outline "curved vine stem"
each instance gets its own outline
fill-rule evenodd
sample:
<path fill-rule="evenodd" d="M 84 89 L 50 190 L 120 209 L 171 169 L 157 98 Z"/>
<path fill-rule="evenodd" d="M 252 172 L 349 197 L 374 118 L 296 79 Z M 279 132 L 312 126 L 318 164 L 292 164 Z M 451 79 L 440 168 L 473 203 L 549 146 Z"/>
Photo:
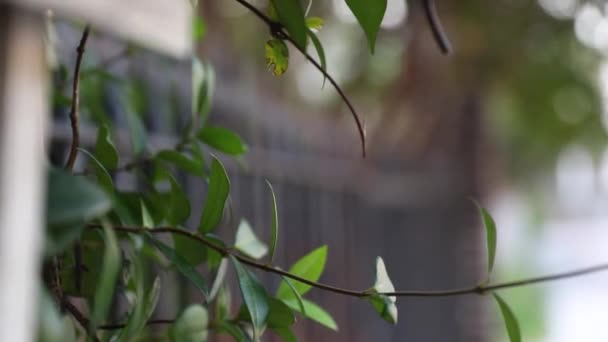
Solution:
<path fill-rule="evenodd" d="M 446 55 L 451 53 L 452 47 L 447 35 L 444 30 L 438 15 L 437 12 L 434 0 L 422 0 L 425 14 L 429 25 L 431 29 L 434 39 L 439 47 L 442 53 Z"/>
<path fill-rule="evenodd" d="M 276 22 L 245 0 L 234 0 L 246 8 L 264 22 L 268 27 L 271 32 L 276 33 L 283 38 L 288 41 L 320 72 L 321 72 L 334 88 L 347 106 L 355 121 L 360 138 L 362 151 L 362 156 L 366 158 L 366 134 L 363 122 L 351 102 L 342 89 L 335 80 L 314 58 L 295 42 L 283 28 L 280 23 Z"/>
<path fill-rule="evenodd" d="M 77 154 L 77 150 L 80 141 L 79 126 L 79 100 L 80 78 L 80 73 L 83 56 L 84 56 L 85 48 L 90 32 L 90 27 L 88 24 L 84 30 L 79 44 L 76 50 L 77 51 L 77 55 L 73 79 L 72 96 L 72 103 L 70 113 L 70 117 L 72 133 L 72 141 L 68 157 L 65 168 L 69 170 L 72 170 L 74 166 Z"/>
<path fill-rule="evenodd" d="M 243 263 L 263 271 L 276 274 L 290 278 L 322 290 L 360 298 L 369 297 L 375 294 L 371 292 L 347 289 L 309 280 L 283 270 L 275 266 L 264 264 L 234 252 L 234 250 L 217 245 L 211 241 L 204 237 L 183 229 L 172 227 L 160 227 L 149 229 L 144 227 L 130 226 L 113 226 L 114 230 L 121 232 L 140 234 L 148 233 L 153 234 L 161 234 L 168 233 L 181 235 L 196 241 L 205 246 L 212 249 L 225 256 L 231 255 Z M 377 293 L 381 295 L 401 297 L 445 297 L 461 295 L 474 294 L 482 295 L 492 291 L 525 286 L 577 277 L 608 270 L 608 264 L 601 264 L 593 266 L 561 273 L 501 283 L 485 285 L 477 285 L 458 289 L 429 291 L 400 291 Z M 93 229 L 98 229 L 103 228 L 98 224 L 90 224 L 86 227 Z"/>

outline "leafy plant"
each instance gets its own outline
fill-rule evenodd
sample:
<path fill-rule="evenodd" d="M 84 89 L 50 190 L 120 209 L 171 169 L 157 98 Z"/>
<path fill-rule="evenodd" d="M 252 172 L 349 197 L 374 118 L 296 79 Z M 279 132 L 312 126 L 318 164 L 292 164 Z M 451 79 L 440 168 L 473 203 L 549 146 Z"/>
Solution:
<path fill-rule="evenodd" d="M 508 283 L 490 284 L 488 280 L 467 288 L 441 291 L 396 291 L 382 257 L 376 259 L 375 280 L 371 289 L 362 291 L 340 288 L 320 282 L 328 260 L 329 246 L 321 246 L 304 255 L 286 271 L 274 264 L 280 235 L 276 195 L 268 181 L 272 227 L 252 227 L 245 218 L 241 221 L 231 245 L 214 234 L 224 219 L 230 196 L 230 180 L 221 160 L 211 152 L 238 158 L 248 151 L 247 146 L 237 133 L 222 127 L 208 125 L 207 118 L 212 102 L 215 77 L 211 66 L 195 57 L 193 61 L 192 115 L 175 148 L 152 153 L 146 148 L 146 134 L 141 117 L 143 105 L 137 82 L 124 84 L 126 99 L 124 103 L 135 159 L 124 164 L 113 142 L 113 128 L 97 107 L 100 101 L 89 109 L 100 122 L 94 148 L 90 151 L 79 146 L 75 138 L 69 151 L 87 157 L 88 165 L 83 175 L 71 174 L 75 160 L 68 161 L 65 170 L 50 168 L 48 179 L 47 223 L 45 279 L 48 287 L 41 295 L 40 339 L 44 341 L 74 341 L 76 330 L 93 340 L 116 341 L 134 341 L 149 338 L 146 326 L 154 324 L 168 324 L 160 337 L 174 341 L 206 341 L 210 334 L 228 334 L 238 341 L 259 341 L 266 330 L 271 330 L 288 342 L 297 340 L 292 328 L 299 316 L 310 319 L 332 330 L 338 330 L 338 324 L 327 310 L 305 297 L 313 289 L 366 299 L 381 318 L 392 324 L 398 321 L 397 297 L 421 296 L 436 297 L 491 294 L 499 306 L 511 341 L 520 341 L 522 335 L 515 315 L 497 291 L 507 288 L 560 279 L 603 270 L 608 267 L 602 266 Z M 266 62 L 273 74 L 279 76 L 289 71 L 289 43 L 310 61 L 341 95 L 356 121 L 365 155 L 365 133 L 358 115 L 343 91 L 327 71 L 324 48 L 316 33 L 325 25 L 322 18 L 309 16 L 298 0 L 272 0 L 265 13 L 244 0 L 235 0 L 268 25 L 271 36 L 265 45 Z M 153 320 L 162 287 L 161 278 L 147 275 L 148 264 L 178 273 L 201 293 L 203 303 L 189 303 L 174 319 Z M 345 0 L 365 33 L 372 53 L 386 8 L 386 0 Z M 183 225 L 191 219 L 193 208 L 174 170 L 185 172 L 206 181 L 206 195 L 198 225 L 188 228 Z M 74 76 L 73 98 L 68 102 L 63 94 L 56 95 L 57 105 L 71 105 L 74 136 L 78 135 L 78 95 L 80 63 L 89 32 L 88 26 L 81 41 Z M 488 273 L 493 271 L 496 253 L 497 235 L 495 222 L 486 209 L 477 204 L 487 237 Z M 431 0 L 424 0 L 424 6 L 434 35 L 442 51 L 448 52 L 450 48 Z M 231 311 L 229 286 L 225 276 L 230 264 L 236 273 L 243 305 L 237 312 Z M 120 172 L 130 172 L 147 185 L 145 191 L 131 192 L 116 186 L 115 177 Z M 262 271 L 276 275 L 282 281 L 272 296 L 254 273 Z M 126 310 L 118 315 L 122 323 L 112 324 L 109 316 L 118 297 L 126 298 Z M 196 39 L 202 39 L 208 28 L 202 18 L 196 17 L 193 32 Z M 88 319 L 65 294 L 81 299 L 88 307 Z M 81 325 L 78 329 L 58 312 L 51 298 Z M 270 240 L 268 245 L 256 235 L 257 229 L 269 229 Z M 309 42 L 315 48 L 319 62 L 305 51 Z"/>

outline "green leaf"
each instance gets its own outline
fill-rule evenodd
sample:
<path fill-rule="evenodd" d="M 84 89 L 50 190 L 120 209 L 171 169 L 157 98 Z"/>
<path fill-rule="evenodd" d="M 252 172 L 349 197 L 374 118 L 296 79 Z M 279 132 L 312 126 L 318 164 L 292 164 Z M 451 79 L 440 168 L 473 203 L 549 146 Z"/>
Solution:
<path fill-rule="evenodd" d="M 75 273 L 73 268 L 62 268 L 61 273 L 61 283 L 66 294 L 77 297 L 83 297 L 89 299 L 94 297 L 95 293 L 99 286 L 101 273 L 101 268 L 98 266 L 103 263 L 104 251 L 105 246 L 104 241 L 103 232 L 99 230 L 92 230 L 88 229 L 83 231 L 80 236 L 81 254 L 81 263 L 85 266 L 87 271 L 81 272 L 78 285 L 75 278 Z M 75 265 L 74 253 L 63 253 L 61 261 L 61 265 Z"/>
<path fill-rule="evenodd" d="M 47 219 L 47 223 L 52 227 L 56 227 L 71 226 L 85 223 L 92 219 L 100 216 L 107 212 L 111 206 L 111 202 L 107 195 L 99 188 L 84 178 L 75 176 L 65 171 L 59 169 L 51 168 L 48 175 Z"/>
<path fill-rule="evenodd" d="M 192 117 L 191 127 L 196 128 L 199 123 L 203 123 L 211 107 L 212 99 L 214 93 L 215 79 L 215 74 L 212 67 L 203 63 L 199 58 L 194 57 L 192 63 L 192 112 L 193 110 Z"/>
<path fill-rule="evenodd" d="M 384 263 L 382 258 L 378 256 L 376 266 L 376 280 L 373 289 L 375 293 L 372 297 L 369 297 L 369 299 L 375 309 L 381 316 L 384 319 L 390 323 L 397 324 L 398 312 L 396 305 L 396 296 L 389 296 L 378 294 L 379 293 L 394 292 L 395 289 L 389 277 Z"/>
<path fill-rule="evenodd" d="M 271 327 L 270 329 L 280 337 L 283 341 L 284 342 L 297 342 L 297 338 L 293 332 L 287 327 Z"/>
<path fill-rule="evenodd" d="M 137 280 L 138 284 L 136 286 L 140 287 L 140 288 L 135 299 L 135 306 L 130 315 L 125 328 L 121 330 L 117 341 L 131 341 L 140 336 L 145 327 L 147 322 L 152 315 L 158 302 L 160 291 L 160 279 L 156 277 L 151 288 L 146 295 L 143 290 L 143 285 L 144 281 L 143 272 L 141 272 L 141 276 Z"/>
<path fill-rule="evenodd" d="M 283 40 L 275 39 L 270 39 L 265 44 L 265 57 L 267 68 L 272 72 L 274 76 L 280 76 L 286 72 L 289 66 L 289 52 L 288 48 L 286 44 Z"/>
<path fill-rule="evenodd" d="M 324 24 L 324 20 L 322 18 L 318 17 L 309 17 L 307 18 L 306 19 L 306 25 L 310 30 L 314 30 L 317 31 L 321 30 Z"/>
<path fill-rule="evenodd" d="M 371 53 L 373 54 L 377 35 L 387 7 L 387 0 L 376 0 L 372 1 L 364 0 L 345 0 L 350 9 L 357 19 L 367 37 Z"/>
<path fill-rule="evenodd" d="M 97 140 L 95 148 L 95 157 L 101 164 L 106 169 L 115 169 L 118 167 L 119 159 L 119 155 L 114 144 L 111 139 L 108 127 L 107 125 L 101 125 L 98 130 Z"/>
<path fill-rule="evenodd" d="M 228 321 L 221 321 L 219 329 L 219 333 L 225 332 L 232 336 L 237 342 L 245 342 L 249 341 L 242 329 L 239 326 Z"/>
<path fill-rule="evenodd" d="M 260 259 L 268 253 L 268 247 L 264 243 L 259 240 L 253 231 L 249 223 L 244 219 L 242 219 L 237 230 L 235 244 L 235 248 L 245 254 L 255 259 Z"/>
<path fill-rule="evenodd" d="M 172 225 L 176 225 L 181 223 L 189 218 L 190 214 L 190 205 L 189 200 L 182 188 L 177 182 L 173 176 L 169 175 L 169 179 L 171 184 L 171 190 L 169 199 L 167 217 L 167 221 Z"/>
<path fill-rule="evenodd" d="M 338 327 L 336 323 L 330 314 L 325 310 L 318 305 L 313 302 L 304 299 L 303 302 L 306 313 L 304 314 L 306 317 L 311 319 L 332 330 L 337 331 Z M 291 309 L 301 312 L 298 304 L 295 299 L 282 299 Z"/>
<path fill-rule="evenodd" d="M 48 228 L 45 243 L 45 255 L 54 255 L 64 250 L 80 237 L 85 223 L 106 213 L 111 208 L 111 201 L 103 191 L 83 177 L 77 177 L 62 170 L 51 168 L 48 174 L 47 217 Z"/>
<path fill-rule="evenodd" d="M 146 237 L 150 243 L 154 245 L 160 252 L 176 266 L 179 272 L 183 275 L 196 287 L 200 290 L 206 299 L 208 296 L 207 286 L 205 279 L 198 273 L 193 264 L 191 264 L 173 249 L 162 242 L 156 239 L 149 234 L 146 234 Z"/>
<path fill-rule="evenodd" d="M 202 40 L 205 35 L 206 31 L 206 26 L 204 21 L 203 18 L 197 15 L 198 16 L 194 16 L 193 21 L 193 37 L 195 41 L 199 41 Z"/>
<path fill-rule="evenodd" d="M 217 270 L 214 282 L 209 293 L 209 301 L 212 301 L 219 292 L 224 282 L 228 267 L 228 260 L 227 258 L 223 258 L 220 263 Z"/>
<path fill-rule="evenodd" d="M 495 223 L 493 219 L 487 210 L 475 201 L 473 201 L 476 205 L 482 217 L 483 223 L 485 228 L 487 241 L 488 261 L 488 272 L 491 273 L 492 272 L 495 260 L 496 244 L 497 244 L 496 235 L 496 227 Z"/>
<path fill-rule="evenodd" d="M 238 260 L 234 256 L 230 256 L 232 262 L 236 271 L 243 300 L 248 310 L 254 330 L 254 341 L 258 341 L 269 314 L 269 308 L 268 297 L 265 289 L 246 268 L 244 268 Z"/>
<path fill-rule="evenodd" d="M 221 127 L 206 125 L 198 132 L 197 136 L 200 141 L 217 150 L 227 154 L 236 156 L 244 154 L 247 150 L 247 147 L 239 136 L 231 130 Z"/>
<path fill-rule="evenodd" d="M 221 221 L 223 214 L 225 203 L 229 193 L 230 183 L 224 167 L 217 158 L 213 157 L 211 168 L 208 191 L 205 204 L 198 229 L 203 234 L 211 231 L 218 226 Z"/>
<path fill-rule="evenodd" d="M 98 286 L 94 296 L 91 319 L 91 327 L 94 328 L 101 322 L 105 320 L 111 306 L 114 290 L 120 269 L 121 265 L 121 257 L 120 250 L 116 236 L 113 230 L 106 221 L 102 221 L 105 241 L 105 249 L 101 266 L 101 271 Z"/>
<path fill-rule="evenodd" d="M 497 294 L 493 292 L 493 296 L 498 304 L 503 317 L 509 338 L 510 342 L 521 342 L 521 333 L 520 329 L 519 324 L 516 317 L 513 312 L 504 300 Z"/>
<path fill-rule="evenodd" d="M 369 302 L 370 301 L 374 308 L 383 319 L 392 324 L 397 324 L 398 313 L 397 308 L 394 301 L 393 296 L 389 296 L 377 294 L 374 294 L 370 297 L 368 297 Z"/>
<path fill-rule="evenodd" d="M 290 268 L 289 273 L 296 275 L 311 281 L 317 281 L 323 272 L 325 266 L 327 255 L 327 246 L 321 246 L 303 257 L 299 260 Z M 286 283 L 282 282 L 279 287 L 276 294 L 277 298 L 284 299 L 293 298 L 293 294 Z M 303 295 L 311 289 L 310 285 L 302 283 L 296 280 L 293 280 L 293 284 L 297 291 L 301 295 Z"/>
<path fill-rule="evenodd" d="M 172 342 L 192 342 L 207 341 L 208 335 L 208 330 L 209 316 L 206 308 L 198 304 L 193 304 L 186 308 L 175 323 L 174 323 L 170 329 L 169 335 Z"/>
<path fill-rule="evenodd" d="M 58 310 L 55 303 L 50 296 L 45 290 L 40 291 L 38 322 L 38 342 L 76 342 L 75 329 L 71 319 L 67 316 L 62 316 Z"/>
<path fill-rule="evenodd" d="M 271 0 L 279 19 L 280 23 L 285 27 L 291 38 L 295 41 L 296 45 L 302 49 L 305 49 L 307 37 L 306 30 L 306 25 L 304 11 L 300 4 L 299 0 Z"/>
<path fill-rule="evenodd" d="M 325 55 L 323 47 L 320 41 L 316 35 L 313 31 L 309 30 L 308 33 L 311 39 L 319 57 L 321 67 L 323 71 L 327 72 L 327 68 Z M 324 87 L 327 78 L 324 74 L 322 88 Z"/>
<path fill-rule="evenodd" d="M 306 314 L 306 310 L 303 301 L 303 299 L 300 294 L 295 287 L 292 282 L 291 279 L 285 276 L 282 276 L 283 282 L 288 286 L 295 298 L 299 307 L 299 311 L 303 314 L 305 315 Z"/>
<path fill-rule="evenodd" d="M 207 259 L 209 267 L 213 268 L 218 267 L 221 262 L 223 255 L 215 250 L 211 248 L 207 248 Z M 224 249 L 227 249 L 226 245 L 220 237 L 211 233 L 209 233 L 204 235 L 205 239 L 216 246 L 220 247 Z"/>
<path fill-rule="evenodd" d="M 178 168 L 193 175 L 201 177 L 205 176 L 202 163 L 199 161 L 189 158 L 183 154 L 173 150 L 165 150 L 160 152 L 156 156 L 156 158 L 173 164 Z"/>
<path fill-rule="evenodd" d="M 127 110 L 127 121 L 130 133 L 129 135 L 131 139 L 131 144 L 134 155 L 141 155 L 145 151 L 146 143 L 147 139 L 146 132 L 144 125 L 140 117 L 135 113 Z"/>
<path fill-rule="evenodd" d="M 173 240 L 174 249 L 179 252 L 180 256 L 185 259 L 187 263 L 193 266 L 197 266 L 204 262 L 207 258 L 208 254 L 208 249 L 201 246 L 199 242 L 185 236 L 178 234 L 172 234 Z"/>
<path fill-rule="evenodd" d="M 78 147 L 77 150 L 82 153 L 89 157 L 95 169 L 97 180 L 99 184 L 108 194 L 112 194 L 114 192 L 114 188 L 113 181 L 111 176 L 101 162 L 92 154 L 86 150 L 82 148 Z"/>
<path fill-rule="evenodd" d="M 289 327 L 295 323 L 295 317 L 291 308 L 282 301 L 272 297 L 268 297 L 269 311 L 267 322 L 268 327 L 271 328 Z"/>
<path fill-rule="evenodd" d="M 142 226 L 146 228 L 150 229 L 154 228 L 154 221 L 149 212 L 145 204 L 141 199 L 140 202 L 141 212 L 142 222 Z"/>
<path fill-rule="evenodd" d="M 271 194 L 271 209 L 272 207 L 271 215 L 272 219 L 271 220 L 271 240 L 270 247 L 269 264 L 272 264 L 278 240 L 278 213 L 275 193 L 271 184 L 267 179 L 266 182 L 268 186 Z"/>
<path fill-rule="evenodd" d="M 276 9 L 271 1 L 268 5 L 268 16 L 271 20 L 275 21 L 279 21 L 278 15 L 276 11 Z M 66 72 L 67 74 L 67 70 L 66 68 Z"/>

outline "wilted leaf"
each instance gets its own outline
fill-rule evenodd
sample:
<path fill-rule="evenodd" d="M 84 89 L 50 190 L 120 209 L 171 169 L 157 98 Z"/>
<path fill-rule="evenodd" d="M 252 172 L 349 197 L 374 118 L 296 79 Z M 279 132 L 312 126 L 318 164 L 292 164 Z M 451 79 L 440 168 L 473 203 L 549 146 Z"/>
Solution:
<path fill-rule="evenodd" d="M 146 206 L 143 201 L 140 200 L 141 212 L 142 222 L 142 226 L 146 228 L 150 229 L 154 227 L 154 221 L 149 212 Z"/>
<path fill-rule="evenodd" d="M 245 254 L 255 259 L 259 259 L 268 253 L 268 247 L 264 243 L 259 240 L 253 231 L 249 223 L 244 219 L 242 219 L 237 230 L 235 244 L 235 248 Z"/>
<path fill-rule="evenodd" d="M 276 77 L 280 76 L 286 72 L 288 68 L 289 64 L 289 51 L 287 46 L 284 41 L 277 39 L 271 39 L 266 42 L 265 47 L 265 56 L 267 67 Z"/>
<path fill-rule="evenodd" d="M 309 17 L 307 18 L 306 19 L 306 24 L 309 29 L 311 30 L 320 31 L 324 24 L 324 20 L 322 18 L 318 17 Z"/>
<path fill-rule="evenodd" d="M 393 324 L 397 324 L 398 312 L 396 305 L 396 297 L 383 295 L 378 293 L 394 292 L 395 289 L 389 277 L 384 263 L 382 258 L 378 256 L 376 264 L 376 280 L 373 289 L 376 293 L 371 297 L 369 299 L 375 309 L 381 316 L 385 320 Z"/>

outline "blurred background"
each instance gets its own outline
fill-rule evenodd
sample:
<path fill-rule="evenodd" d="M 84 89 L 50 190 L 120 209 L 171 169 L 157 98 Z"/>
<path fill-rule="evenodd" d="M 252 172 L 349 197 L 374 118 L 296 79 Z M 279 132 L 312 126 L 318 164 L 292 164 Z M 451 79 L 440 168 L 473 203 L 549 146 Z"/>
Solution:
<path fill-rule="evenodd" d="M 475 285 L 486 278 L 485 236 L 471 197 L 478 200 L 491 211 L 498 225 L 497 269 L 491 280 L 497 282 L 563 271 L 608 261 L 608 174 L 607 130 L 608 126 L 608 6 L 603 1 L 557 0 L 438 1 L 438 10 L 456 51 L 443 57 L 434 42 L 419 1 L 389 0 L 374 56 L 370 55 L 364 35 L 343 0 L 313 1 L 310 14 L 326 20 L 318 35 L 325 48 L 328 72 L 339 82 L 367 125 L 368 157 L 362 160 L 356 127 L 345 105 L 319 72 L 292 48 L 288 73 L 278 79 L 265 69 L 264 44 L 271 37 L 265 25 L 234 1 L 203 1 L 200 6 L 207 31 L 196 54 L 215 69 L 216 88 L 209 120 L 238 132 L 249 145 L 249 153 L 241 160 L 225 159 L 231 179 L 231 213 L 219 233 L 230 240 L 241 217 L 248 220 L 262 239 L 267 239 L 270 216 L 266 179 L 271 180 L 277 196 L 282 234 L 275 261 L 285 268 L 313 248 L 327 243 L 330 253 L 322 282 L 353 289 L 365 289 L 373 285 L 375 256 L 382 256 L 397 290 L 441 290 Z M 111 37 L 95 35 L 84 64 L 106 63 L 106 73 L 83 74 L 83 109 L 90 122 L 113 121 L 140 125 L 156 133 L 146 137 L 149 146 L 170 146 L 173 134 L 183 128 L 190 111 L 190 63 L 180 64 L 144 51 L 137 51 Z M 294 329 L 301 341 L 507 341 L 498 310 L 490 297 L 399 298 L 399 324 L 394 327 L 381 320 L 366 301 L 315 290 L 309 295 L 333 315 L 340 329 L 337 333 L 310 321 L 301 320 Z M 504 291 L 504 297 L 519 318 L 525 341 L 608 341 L 604 312 L 608 304 L 608 275 L 599 274 L 561 282 Z M 59 23 L 56 27 L 57 59 L 70 66 L 80 33 L 73 25 Z M 54 131 L 57 160 L 63 160 L 70 130 L 65 111 L 57 109 Z M 195 204 L 203 198 L 201 181 L 183 176 Z M 134 144 L 132 128 L 118 135 L 119 146 Z M 130 104 L 141 117 L 121 112 L 121 100 Z M 259 274 L 272 290 L 279 284 L 273 276 Z M 161 309 L 172 312 L 171 298 L 161 296 Z M 134 82 L 118 87 L 116 81 L 126 75 Z M 122 186 L 138 186 L 126 175 L 122 175 Z M 256 7 L 265 8 L 269 1 L 251 1 Z M 61 82 L 60 62 L 55 82 Z M 92 108 L 106 108 L 103 114 Z"/>

